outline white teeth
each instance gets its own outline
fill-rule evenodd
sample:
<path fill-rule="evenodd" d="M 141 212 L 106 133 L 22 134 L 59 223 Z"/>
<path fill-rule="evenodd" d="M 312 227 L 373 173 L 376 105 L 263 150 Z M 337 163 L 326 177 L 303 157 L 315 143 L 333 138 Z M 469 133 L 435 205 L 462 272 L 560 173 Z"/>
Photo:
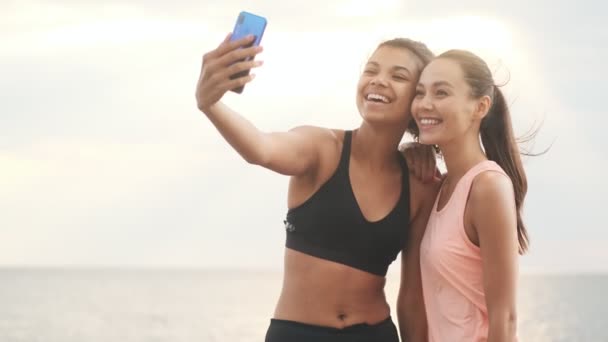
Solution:
<path fill-rule="evenodd" d="M 368 100 L 378 100 L 383 102 L 384 103 L 390 103 L 390 100 L 386 97 L 382 95 L 371 93 L 372 94 L 368 94 L 366 98 Z"/>
<path fill-rule="evenodd" d="M 426 118 L 422 119 L 421 118 L 420 123 L 423 125 L 438 125 L 441 121 L 437 119 L 433 119 Z"/>

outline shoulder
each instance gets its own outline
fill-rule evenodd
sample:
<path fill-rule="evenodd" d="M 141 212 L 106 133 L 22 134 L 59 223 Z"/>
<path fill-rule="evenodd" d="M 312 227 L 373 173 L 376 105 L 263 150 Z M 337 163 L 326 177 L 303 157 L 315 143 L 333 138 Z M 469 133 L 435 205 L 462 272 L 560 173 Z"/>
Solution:
<path fill-rule="evenodd" d="M 310 125 L 300 125 L 302 126 L 297 126 L 290 129 L 290 131 L 313 136 L 325 137 L 329 138 L 330 137 L 335 137 L 340 134 L 343 134 L 344 130 L 340 130 L 323 127 Z"/>
<path fill-rule="evenodd" d="M 344 131 L 316 126 L 306 125 L 298 126 L 291 129 L 290 128 L 290 132 L 298 135 L 303 138 L 309 139 L 310 142 L 316 144 L 320 145 L 333 144 L 341 144 L 343 140 Z"/>
<path fill-rule="evenodd" d="M 500 231 L 511 231 L 512 225 L 517 225 L 517 212 L 514 193 L 512 183 L 509 177 L 500 172 L 492 171 L 485 171 L 476 176 L 472 183 L 467 206 L 471 213 L 472 222 L 477 229 L 481 237 L 486 234 L 489 236 L 500 236 Z"/>
<path fill-rule="evenodd" d="M 339 161 L 343 146 L 345 131 L 341 130 L 314 126 L 298 126 L 290 130 L 290 134 L 296 134 L 298 140 L 303 141 L 309 149 L 313 151 L 317 157 L 317 162 L 316 175 L 323 175 L 331 173 L 335 169 L 336 165 Z"/>
<path fill-rule="evenodd" d="M 471 187 L 469 201 L 467 205 L 471 213 L 470 222 L 478 235 L 478 243 L 482 251 L 482 259 L 492 255 L 495 263 L 497 255 L 517 254 L 518 238 L 518 215 L 512 183 L 509 177 L 502 172 L 490 171 L 485 171 L 476 176 Z"/>
<path fill-rule="evenodd" d="M 484 204 L 488 205 L 494 202 L 500 203 L 506 200 L 514 198 L 513 187 L 511 180 L 508 176 L 501 172 L 494 170 L 489 170 L 482 172 L 476 176 L 472 182 L 469 198 L 469 202 L 472 204 Z"/>

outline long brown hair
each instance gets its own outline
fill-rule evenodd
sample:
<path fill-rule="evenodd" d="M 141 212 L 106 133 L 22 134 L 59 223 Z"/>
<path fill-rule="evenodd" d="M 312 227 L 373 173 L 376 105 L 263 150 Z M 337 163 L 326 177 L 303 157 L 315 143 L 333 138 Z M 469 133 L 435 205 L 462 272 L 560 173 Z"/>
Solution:
<path fill-rule="evenodd" d="M 529 245 L 529 237 L 522 216 L 522 208 L 528 185 L 520 154 L 518 144 L 513 132 L 511 117 L 508 105 L 502 92 L 495 84 L 490 70 L 486 62 L 476 55 L 470 52 L 461 50 L 451 50 L 442 54 L 437 58 L 446 58 L 454 61 L 460 65 L 463 71 L 465 80 L 471 88 L 473 98 L 480 98 L 488 95 L 493 102 L 487 114 L 481 121 L 480 134 L 483 147 L 488 159 L 496 162 L 506 173 L 510 178 L 513 184 L 517 214 L 517 229 L 520 254 L 526 253 Z"/>

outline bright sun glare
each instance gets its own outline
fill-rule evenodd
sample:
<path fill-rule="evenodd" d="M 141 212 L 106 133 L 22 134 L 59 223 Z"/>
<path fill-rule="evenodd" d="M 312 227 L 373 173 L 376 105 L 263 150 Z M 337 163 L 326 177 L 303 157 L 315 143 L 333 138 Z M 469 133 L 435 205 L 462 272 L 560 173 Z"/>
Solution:
<path fill-rule="evenodd" d="M 427 43 L 437 54 L 449 49 L 465 49 L 481 55 L 487 58 L 498 58 L 508 60 L 512 60 L 513 44 L 513 35 L 509 28 L 503 23 L 495 19 L 489 17 L 475 16 L 461 16 L 455 17 L 442 18 L 420 23 L 411 28 L 416 39 L 419 39 Z"/>

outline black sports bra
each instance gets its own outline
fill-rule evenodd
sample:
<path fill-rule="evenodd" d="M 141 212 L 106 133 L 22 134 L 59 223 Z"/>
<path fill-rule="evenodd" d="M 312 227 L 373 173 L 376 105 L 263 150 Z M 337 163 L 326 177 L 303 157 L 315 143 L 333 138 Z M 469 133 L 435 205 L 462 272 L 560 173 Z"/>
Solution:
<path fill-rule="evenodd" d="M 406 243 L 409 232 L 410 209 L 409 192 L 409 174 L 406 162 L 402 157 L 398 156 L 402 169 L 402 184 L 401 195 L 395 208 L 383 219 L 373 222 L 367 221 L 361 212 L 352 190 L 349 175 L 349 165 L 352 135 L 352 131 L 345 131 L 343 147 L 339 164 L 335 172 L 326 183 L 303 204 L 289 210 L 285 221 L 286 237 L 286 247 L 313 256 L 336 262 L 380 276 L 385 276 L 389 265 L 393 262 Z"/>

